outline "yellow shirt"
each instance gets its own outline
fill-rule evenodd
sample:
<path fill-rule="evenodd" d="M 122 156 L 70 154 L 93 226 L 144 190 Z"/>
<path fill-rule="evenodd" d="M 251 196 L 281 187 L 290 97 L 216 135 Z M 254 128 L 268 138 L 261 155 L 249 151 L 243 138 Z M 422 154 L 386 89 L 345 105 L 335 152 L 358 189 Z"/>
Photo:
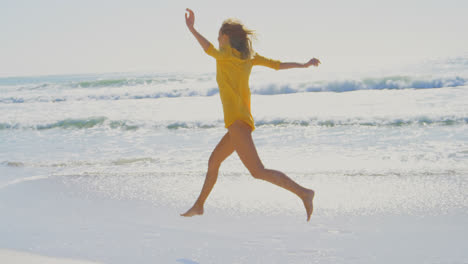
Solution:
<path fill-rule="evenodd" d="M 225 127 L 228 128 L 235 120 L 241 120 L 245 122 L 254 130 L 255 128 L 253 118 L 251 114 L 250 99 L 249 77 L 251 72 L 252 66 L 256 65 L 260 65 L 272 68 L 279 71 L 281 61 L 273 60 L 256 54 L 250 59 L 241 59 L 240 52 L 228 45 L 218 50 L 210 43 L 210 46 L 204 51 L 209 55 L 216 59 L 217 69 L 217 75 L 216 77 L 219 88 L 219 92 L 223 107 Z"/>

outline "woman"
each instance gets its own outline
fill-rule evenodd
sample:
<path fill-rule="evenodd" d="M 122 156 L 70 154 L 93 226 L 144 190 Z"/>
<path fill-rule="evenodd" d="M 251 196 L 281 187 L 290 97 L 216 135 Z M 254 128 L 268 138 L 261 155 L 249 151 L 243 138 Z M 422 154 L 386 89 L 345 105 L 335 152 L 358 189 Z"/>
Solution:
<path fill-rule="evenodd" d="M 247 29 L 238 21 L 231 19 L 225 20 L 219 32 L 219 50 L 194 29 L 195 17 L 193 11 L 187 8 L 189 14 L 185 14 L 186 23 L 189 30 L 195 37 L 207 54 L 215 58 L 217 63 L 217 80 L 224 113 L 225 126 L 228 130 L 211 154 L 208 164 L 208 169 L 203 187 L 199 196 L 194 205 L 185 213 L 180 215 L 187 217 L 204 214 L 204 204 L 217 179 L 220 165 L 231 154 L 236 151 L 240 159 L 254 178 L 260 179 L 270 182 L 294 193 L 301 199 L 305 207 L 308 222 L 313 211 L 313 205 L 314 191 L 301 186 L 280 171 L 265 169 L 257 153 L 251 134 L 255 128 L 253 119 L 250 110 L 250 91 L 248 82 L 252 66 L 261 65 L 275 69 L 306 68 L 312 65 L 317 67 L 321 61 L 315 58 L 304 64 L 298 63 L 285 63 L 263 57 L 253 52 L 250 38 L 254 32 Z"/>

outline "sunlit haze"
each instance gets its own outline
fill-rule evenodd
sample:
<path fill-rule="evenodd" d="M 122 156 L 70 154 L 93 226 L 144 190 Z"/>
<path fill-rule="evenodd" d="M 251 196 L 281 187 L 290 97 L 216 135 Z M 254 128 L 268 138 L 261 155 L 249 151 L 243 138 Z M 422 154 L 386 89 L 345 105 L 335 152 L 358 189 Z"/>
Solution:
<path fill-rule="evenodd" d="M 216 46 L 218 30 L 223 20 L 230 17 L 236 17 L 258 33 L 258 39 L 254 44 L 254 49 L 263 55 L 284 61 L 296 61 L 303 62 L 312 57 L 321 58 L 324 67 L 330 70 L 348 67 L 393 63 L 414 58 L 467 55 L 468 49 L 468 37 L 466 33 L 468 2 L 460 0 L 432 1 L 407 0 L 379 1 L 364 0 L 350 1 L 341 0 L 335 1 L 237 1 L 227 4 L 216 1 L 149 1 L 145 0 L 127 1 L 113 0 L 93 1 L 89 0 L 75 1 L 6 1 L 2 0 L 0 11 L 0 76 L 42 75 L 109 72 L 210 72 L 215 71 L 213 61 L 205 55 L 186 27 L 184 19 L 185 8 L 192 8 L 196 14 L 195 28 Z"/>

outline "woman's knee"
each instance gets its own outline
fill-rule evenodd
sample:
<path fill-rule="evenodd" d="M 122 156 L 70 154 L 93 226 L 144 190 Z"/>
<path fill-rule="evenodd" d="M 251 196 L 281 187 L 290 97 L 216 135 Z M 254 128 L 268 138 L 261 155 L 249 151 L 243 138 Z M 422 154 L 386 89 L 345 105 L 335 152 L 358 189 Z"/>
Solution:
<path fill-rule="evenodd" d="M 257 166 L 253 168 L 248 168 L 249 171 L 252 176 L 253 177 L 257 179 L 263 179 L 266 169 L 265 169 L 262 164 L 261 166 Z"/>

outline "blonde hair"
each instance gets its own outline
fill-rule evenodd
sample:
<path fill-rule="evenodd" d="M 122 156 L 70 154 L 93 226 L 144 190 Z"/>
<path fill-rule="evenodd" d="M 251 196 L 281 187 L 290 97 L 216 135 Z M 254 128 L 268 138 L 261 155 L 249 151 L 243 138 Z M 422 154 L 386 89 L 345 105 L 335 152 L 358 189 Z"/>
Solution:
<path fill-rule="evenodd" d="M 235 48 L 237 50 L 241 53 L 241 58 L 246 59 L 251 58 L 253 54 L 252 43 L 252 38 L 255 38 L 255 31 L 248 29 L 237 19 L 231 18 L 225 20 L 222 25 L 220 30 L 222 34 L 226 34 L 229 38 L 231 47 Z"/>

